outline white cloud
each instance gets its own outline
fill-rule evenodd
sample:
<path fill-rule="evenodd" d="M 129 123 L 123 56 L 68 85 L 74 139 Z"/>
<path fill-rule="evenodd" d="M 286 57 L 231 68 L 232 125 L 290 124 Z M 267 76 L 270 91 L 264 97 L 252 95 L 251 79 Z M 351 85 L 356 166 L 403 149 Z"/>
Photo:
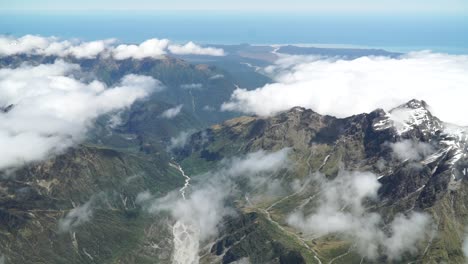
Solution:
<path fill-rule="evenodd" d="M 80 59 L 81 58 L 87 58 L 87 59 L 96 57 L 101 53 L 105 51 L 109 44 L 110 44 L 114 41 L 112 40 L 101 40 L 99 41 L 85 42 L 75 46 L 73 46 L 68 49 L 68 53 L 73 56 Z"/>
<path fill-rule="evenodd" d="M 149 57 L 152 58 L 158 58 L 166 54 L 166 50 L 169 44 L 169 40 L 165 39 L 157 39 L 153 38 L 145 41 L 138 45 L 127 45 L 123 44 L 116 47 L 112 52 L 114 58 L 118 60 L 122 60 L 131 58 L 136 59 L 140 59 Z"/>
<path fill-rule="evenodd" d="M 427 143 L 412 140 L 404 140 L 394 143 L 389 144 L 389 145 L 393 151 L 393 154 L 399 159 L 403 161 L 405 160 L 416 161 L 420 161 L 425 157 L 435 152 L 435 150 L 433 146 Z"/>
<path fill-rule="evenodd" d="M 184 45 L 171 45 L 167 48 L 169 49 L 171 53 L 178 55 L 200 55 L 219 56 L 225 56 L 225 53 L 223 49 L 210 47 L 202 47 L 190 41 Z"/>
<path fill-rule="evenodd" d="M 290 150 L 288 147 L 283 149 L 272 153 L 268 153 L 262 150 L 250 153 L 245 157 L 239 158 L 234 158 L 220 162 L 227 168 L 224 173 L 231 177 L 235 177 L 245 175 L 254 175 L 261 172 L 271 172 L 276 171 L 281 168 L 283 168 L 287 165 L 287 157 Z"/>
<path fill-rule="evenodd" d="M 80 66 L 58 60 L 52 64 L 44 64 L 37 66 L 24 65 L 18 68 L 6 68 L 0 69 L 0 106 L 13 106 L 7 113 L 0 112 L 0 154 L 0 170 L 21 165 L 27 162 L 36 161 L 46 158 L 51 154 L 59 153 L 69 147 L 83 139 L 93 120 L 100 115 L 118 110 L 129 106 L 136 100 L 141 99 L 153 92 L 161 89 L 162 85 L 156 80 L 150 77 L 135 75 L 127 75 L 114 87 L 108 87 L 103 83 L 96 81 L 86 83 L 74 78 L 73 73 L 80 71 Z"/>
<path fill-rule="evenodd" d="M 92 215 L 93 211 L 91 206 L 92 206 L 93 199 L 90 199 L 89 201 L 82 205 L 74 208 L 68 212 L 66 216 L 63 218 L 59 219 L 58 225 L 60 233 L 61 232 L 67 232 L 71 230 L 71 229 L 83 224 L 91 220 Z"/>
<path fill-rule="evenodd" d="M 106 56 L 110 55 L 117 60 L 132 59 L 155 58 L 160 58 L 169 52 L 178 55 L 197 55 L 224 56 L 224 50 L 210 47 L 202 47 L 191 42 L 183 46 L 175 45 L 170 45 L 169 39 L 159 39 L 155 38 L 149 39 L 137 45 L 133 44 L 123 44 L 116 46 L 113 44 L 117 41 L 113 39 L 99 40 L 87 42 L 83 42 L 78 40 L 61 40 L 55 37 L 46 37 L 31 35 L 26 35 L 19 38 L 7 36 L 0 36 L 0 57 L 19 54 L 38 55 L 52 55 L 61 57 L 72 56 L 80 59 L 83 58 L 89 59 L 98 57 L 99 55 Z"/>
<path fill-rule="evenodd" d="M 212 80 L 215 80 L 224 78 L 226 77 L 222 74 L 217 74 L 212 76 L 208 79 Z"/>
<path fill-rule="evenodd" d="M 122 111 L 120 111 L 112 114 L 107 122 L 107 127 L 111 128 L 109 129 L 114 129 L 123 124 L 123 120 L 121 114 L 122 116 Z"/>
<path fill-rule="evenodd" d="M 18 39 L 11 37 L 0 37 L 0 55 L 6 56 L 11 55 L 23 53 L 31 53 L 33 54 L 39 51 L 45 50 L 54 39 L 50 38 L 45 38 L 37 36 L 30 35 L 26 35 Z"/>
<path fill-rule="evenodd" d="M 148 201 L 152 199 L 153 197 L 149 191 L 147 190 L 138 194 L 136 198 L 135 197 L 135 201 L 137 204 L 141 204 Z"/>
<path fill-rule="evenodd" d="M 391 236 L 387 237 L 383 242 L 384 246 L 385 254 L 393 259 L 399 259 L 403 253 L 408 252 L 415 255 L 418 251 L 417 243 L 423 239 L 425 234 L 427 234 L 427 229 L 430 224 L 431 220 L 427 214 L 417 213 L 413 213 L 408 216 L 397 215 L 390 224 Z"/>
<path fill-rule="evenodd" d="M 161 112 L 161 117 L 168 119 L 171 119 L 175 117 L 180 113 L 183 106 L 182 104 L 177 106 L 170 108 L 166 110 L 162 113 Z"/>
<path fill-rule="evenodd" d="M 413 212 L 407 216 L 397 215 L 389 225 L 389 233 L 384 232 L 381 227 L 384 223 L 380 215 L 376 213 L 368 212 L 364 206 L 364 202 L 369 199 L 373 200 L 377 199 L 377 192 L 380 186 L 376 175 L 368 172 L 356 172 L 340 171 L 337 177 L 332 180 L 327 180 L 325 176 L 317 173 L 314 179 L 320 186 L 320 191 L 318 206 L 313 213 L 306 215 L 301 211 L 294 212 L 287 219 L 288 224 L 306 233 L 318 236 L 339 233 L 347 236 L 356 243 L 357 250 L 361 255 L 370 259 L 375 259 L 382 252 L 391 259 L 399 259 L 406 252 L 413 254 L 417 252 L 417 246 L 428 234 L 427 229 L 431 221 L 430 217 L 425 213 Z"/>
<path fill-rule="evenodd" d="M 73 56 L 77 58 L 94 58 L 108 49 L 115 40 L 111 39 L 86 42 L 80 42 L 75 40 L 69 41 L 67 40 L 61 41 L 57 38 L 53 37 L 45 37 L 30 35 L 26 35 L 20 38 L 6 37 L 0 37 L 0 57 L 19 54 L 44 55 L 54 55 L 62 57 L 67 56 Z"/>
<path fill-rule="evenodd" d="M 383 108 L 387 110 L 415 98 L 424 100 L 432 106 L 433 113 L 445 121 L 468 126 L 468 119 L 465 114 L 465 99 L 468 95 L 468 55 L 452 55 L 427 52 L 416 52 L 405 55 L 400 58 L 376 57 L 363 57 L 352 60 L 327 59 L 303 56 L 288 56 L 284 55 L 272 66 L 266 69 L 273 77 L 276 82 L 254 90 L 240 89 L 235 90 L 230 101 L 223 104 L 222 109 L 262 115 L 269 115 L 298 106 L 310 108 L 320 113 L 342 117 L 371 111 L 377 108 Z"/>
<path fill-rule="evenodd" d="M 180 148 L 184 147 L 190 138 L 190 136 L 195 132 L 192 130 L 188 130 L 190 131 L 184 131 L 180 132 L 177 136 L 173 137 L 170 139 L 170 143 L 168 149 L 169 150 Z"/>
<path fill-rule="evenodd" d="M 205 111 L 209 111 L 209 112 L 217 110 L 213 107 L 208 105 L 205 105 L 202 109 Z"/>
<path fill-rule="evenodd" d="M 48 45 L 44 48 L 39 50 L 26 52 L 20 52 L 23 53 L 40 55 L 53 56 L 53 55 L 61 57 L 68 56 L 70 53 L 70 48 L 72 48 L 74 44 L 70 41 L 67 40 L 63 41 L 58 41 L 57 39 L 53 38 L 49 38 L 50 41 Z M 0 52 L 0 56 L 5 55 Z"/>
<path fill-rule="evenodd" d="M 467 259 L 468 261 L 468 235 L 465 235 L 462 246 L 462 250 L 465 257 L 465 259 Z"/>
<path fill-rule="evenodd" d="M 170 211 L 173 218 L 181 221 L 185 223 L 190 223 L 195 226 L 196 226 L 200 233 L 200 237 L 199 240 L 202 241 L 217 234 L 218 224 L 226 215 L 232 213 L 232 209 L 224 206 L 225 199 L 229 193 L 229 189 L 225 189 L 226 186 L 220 187 L 218 183 L 209 182 L 195 190 L 191 191 L 190 196 L 187 200 L 179 199 L 179 192 L 173 192 L 166 196 L 156 201 L 149 210 L 151 212 L 166 211 Z"/>
<path fill-rule="evenodd" d="M 197 90 L 202 88 L 204 86 L 200 83 L 193 83 L 189 84 L 183 84 L 179 86 L 183 89 L 192 89 Z"/>

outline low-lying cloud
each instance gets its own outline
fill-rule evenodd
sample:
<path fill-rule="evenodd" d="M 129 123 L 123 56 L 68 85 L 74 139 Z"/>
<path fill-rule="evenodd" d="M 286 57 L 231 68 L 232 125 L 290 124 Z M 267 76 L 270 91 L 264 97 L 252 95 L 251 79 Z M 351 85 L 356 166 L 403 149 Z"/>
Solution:
<path fill-rule="evenodd" d="M 380 108 L 387 110 L 406 102 L 414 98 L 424 100 L 430 104 L 435 115 L 445 121 L 468 126 L 468 119 L 465 113 L 465 99 L 468 95 L 468 56 L 441 54 L 426 51 L 410 53 L 399 58 L 379 57 L 363 57 L 352 60 L 343 60 L 335 58 L 322 58 L 307 56 L 295 56 L 283 55 L 275 64 L 265 69 L 273 78 L 275 82 L 253 90 L 237 88 L 232 95 L 230 101 L 223 104 L 222 110 L 237 111 L 262 115 L 271 115 L 298 106 L 310 108 L 322 114 L 326 114 L 342 117 L 371 111 Z"/>
<path fill-rule="evenodd" d="M 412 161 L 419 161 L 431 154 L 435 152 L 434 148 L 431 144 L 423 142 L 408 139 L 404 140 L 398 142 L 389 144 L 390 147 L 393 151 L 394 156 L 403 161 L 407 160 Z"/>
<path fill-rule="evenodd" d="M 334 180 L 327 180 L 324 175 L 316 174 L 314 179 L 320 186 L 320 191 L 318 206 L 313 213 L 306 215 L 301 211 L 294 212 L 287 219 L 288 224 L 306 233 L 318 236 L 339 233 L 347 236 L 355 242 L 357 250 L 361 255 L 369 259 L 374 259 L 381 255 L 385 255 L 391 259 L 400 259 L 404 253 L 416 254 L 419 243 L 425 239 L 428 234 L 428 228 L 431 222 L 429 215 L 425 213 L 413 212 L 408 215 L 397 215 L 389 224 L 388 232 L 383 231 L 384 224 L 381 216 L 377 213 L 368 212 L 365 207 L 365 201 L 377 200 L 377 192 L 380 186 L 376 175 L 368 172 L 351 172 L 342 170 Z"/>
<path fill-rule="evenodd" d="M 123 44 L 119 45 L 112 50 L 112 54 L 114 58 L 118 60 L 122 60 L 132 58 L 136 59 L 151 58 L 158 58 L 166 54 L 166 50 L 169 44 L 169 40 L 165 39 L 161 39 L 161 40 L 153 38 L 145 41 L 138 45 L 127 45 Z"/>
<path fill-rule="evenodd" d="M 212 76 L 208 79 L 212 80 L 216 80 L 225 78 L 226 77 L 222 74 L 217 74 Z"/>
<path fill-rule="evenodd" d="M 134 101 L 147 97 L 150 93 L 163 89 L 161 83 L 151 77 L 131 74 L 123 77 L 120 82 L 113 87 L 107 87 L 104 83 L 97 81 L 85 82 L 74 77 L 74 74 L 80 71 L 80 66 L 58 60 L 51 64 L 44 64 L 36 66 L 23 65 L 17 68 L 6 68 L 0 69 L 0 107 L 9 110 L 0 111 L 0 157 L 0 170 L 22 165 L 28 162 L 41 160 L 52 154 L 58 153 L 82 140 L 94 119 L 103 114 L 113 112 L 130 106 Z"/>
<path fill-rule="evenodd" d="M 241 178 L 249 185 L 256 186 L 260 181 L 255 178 L 267 178 L 280 169 L 289 167 L 288 158 L 289 149 L 283 149 L 276 152 L 270 153 L 259 151 L 243 156 L 222 161 L 218 169 L 196 177 L 197 183 L 189 185 L 188 194 L 185 199 L 178 191 L 174 191 L 163 197 L 155 199 L 147 191 L 138 195 L 139 202 L 146 206 L 150 213 L 158 213 L 164 211 L 168 212 L 176 222 L 173 227 L 174 243 L 174 259 L 183 260 L 183 263 L 198 263 L 198 248 L 199 244 L 216 235 L 222 219 L 226 216 L 236 214 L 233 205 L 229 205 L 228 200 L 234 199 L 241 194 L 236 181 Z"/>
<path fill-rule="evenodd" d="M 181 112 L 183 106 L 182 104 L 177 106 L 170 108 L 161 113 L 161 116 L 162 118 L 171 119 L 175 117 Z"/>
<path fill-rule="evenodd" d="M 180 85 L 180 88 L 184 89 L 193 90 L 198 90 L 204 87 L 203 86 L 201 83 L 191 83 L 189 84 L 184 84 Z"/>
<path fill-rule="evenodd" d="M 87 42 L 83 42 L 75 39 L 71 40 L 61 40 L 55 37 L 46 37 L 31 35 L 27 35 L 18 38 L 6 36 L 0 36 L 0 57 L 21 54 L 65 57 L 70 56 L 80 59 L 91 59 L 100 56 L 108 57 L 110 56 L 117 60 L 152 58 L 160 58 L 167 53 L 171 53 L 177 55 L 196 55 L 219 56 L 224 56 L 225 54 L 223 49 L 208 47 L 202 47 L 192 42 L 183 45 L 171 44 L 168 39 L 160 39 L 154 38 L 146 40 L 139 44 L 121 44 L 116 46 L 117 41 L 113 39 L 99 40 Z"/>
<path fill-rule="evenodd" d="M 26 35 L 20 38 L 6 37 L 0 37 L 0 56 L 7 56 L 19 54 L 38 55 L 53 55 L 62 57 L 69 56 L 73 56 L 77 58 L 94 58 L 99 54 L 105 51 L 116 40 L 112 39 L 102 40 L 87 42 L 80 42 L 76 40 L 60 40 L 54 37 L 45 37 L 30 35 Z"/>
<path fill-rule="evenodd" d="M 225 54 L 224 50 L 219 48 L 207 47 L 205 48 L 198 45 L 190 41 L 184 45 L 170 45 L 168 48 L 171 53 L 178 55 L 199 55 L 218 56 L 225 56 Z"/>
<path fill-rule="evenodd" d="M 465 234 L 462 245 L 462 251 L 466 260 L 468 260 L 468 234 Z"/>
<path fill-rule="evenodd" d="M 235 182 L 237 178 L 244 177 L 251 185 L 255 185 L 259 182 L 255 179 L 264 175 L 275 172 L 288 166 L 288 157 L 289 149 L 285 148 L 276 152 L 270 153 L 263 151 L 257 151 L 241 157 L 237 157 L 223 161 L 218 169 L 196 177 L 204 180 L 195 185 L 191 185 L 189 192 L 189 197 L 185 200 L 180 196 L 179 192 L 174 191 L 162 198 L 153 201 L 149 208 L 150 212 L 169 211 L 175 219 L 190 222 L 196 222 L 200 229 L 201 241 L 217 233 L 217 226 L 221 219 L 228 214 L 233 212 L 233 208 L 225 207 L 225 199 L 238 191 Z"/>
<path fill-rule="evenodd" d="M 59 219 L 58 225 L 59 231 L 60 232 L 67 232 L 85 223 L 90 221 L 93 213 L 92 205 L 94 200 L 90 199 L 89 201 L 82 205 L 76 207 L 69 211 L 64 218 Z"/>
<path fill-rule="evenodd" d="M 176 149 L 182 148 L 187 144 L 190 139 L 190 136 L 196 131 L 192 130 L 188 130 L 190 131 L 183 131 L 174 137 L 171 138 L 170 141 L 168 148 L 168 151 Z"/>
<path fill-rule="evenodd" d="M 181 199 L 178 192 L 173 192 L 166 196 L 156 201 L 150 208 L 150 212 L 169 211 L 174 219 L 196 226 L 200 234 L 199 240 L 202 241 L 217 234 L 218 226 L 223 217 L 233 212 L 232 208 L 225 207 L 224 203 L 226 198 L 230 193 L 229 186 L 221 186 L 217 183 L 210 182 L 202 186 L 198 187 L 190 193 L 190 197 L 186 200 Z"/>

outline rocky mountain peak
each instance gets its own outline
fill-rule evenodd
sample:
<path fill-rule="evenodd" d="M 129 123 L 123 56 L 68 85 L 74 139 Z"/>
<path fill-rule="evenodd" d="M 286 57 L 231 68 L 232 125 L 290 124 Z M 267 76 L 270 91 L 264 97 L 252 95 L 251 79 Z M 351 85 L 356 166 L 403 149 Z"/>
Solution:
<path fill-rule="evenodd" d="M 306 110 L 304 107 L 297 106 L 292 108 L 288 111 L 291 112 L 302 112 Z"/>
<path fill-rule="evenodd" d="M 14 105 L 12 104 L 2 107 L 0 107 L 0 112 L 5 113 L 7 113 L 13 109 Z"/>
<path fill-rule="evenodd" d="M 408 126 L 412 127 L 419 126 L 436 127 L 440 126 L 440 120 L 431 114 L 428 108 L 429 108 L 425 101 L 413 99 L 408 102 L 390 110 L 391 117 L 395 122 L 400 123 L 404 126 Z"/>
<path fill-rule="evenodd" d="M 444 126 L 442 122 L 429 111 L 429 106 L 425 101 L 413 99 L 393 109 L 392 109 L 382 117 L 374 122 L 374 129 L 377 130 L 394 129 L 399 136 L 406 137 L 429 139 L 443 130 Z"/>
<path fill-rule="evenodd" d="M 428 104 L 423 100 L 413 99 L 409 101 L 408 102 L 401 105 L 395 108 L 396 109 L 400 108 L 417 109 L 423 109 L 427 110 L 428 108 Z"/>

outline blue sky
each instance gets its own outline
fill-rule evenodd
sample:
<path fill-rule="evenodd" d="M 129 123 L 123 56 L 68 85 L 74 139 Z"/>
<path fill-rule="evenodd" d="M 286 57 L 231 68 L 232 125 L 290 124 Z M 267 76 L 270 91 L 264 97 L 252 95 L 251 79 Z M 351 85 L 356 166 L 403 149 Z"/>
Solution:
<path fill-rule="evenodd" d="M 266 0 L 238 0 L 234 1 L 210 0 L 130 0 L 83 0 L 79 1 L 55 0 L 0 0 L 0 10 L 6 11 L 13 10 L 26 10 L 57 11 L 70 10 L 68 11 L 103 10 L 126 10 L 130 9 L 137 10 L 215 10 L 238 11 L 282 11 L 321 12 L 342 13 L 340 12 L 389 13 L 395 12 L 406 13 L 438 13 L 436 14 L 447 13 L 468 14 L 468 0 L 288 0 L 284 1 Z"/>

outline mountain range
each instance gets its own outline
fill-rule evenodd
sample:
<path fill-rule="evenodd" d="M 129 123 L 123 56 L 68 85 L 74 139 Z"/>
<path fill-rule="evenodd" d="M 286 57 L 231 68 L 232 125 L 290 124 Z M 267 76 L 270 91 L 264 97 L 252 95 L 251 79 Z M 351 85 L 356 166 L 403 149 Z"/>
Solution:
<path fill-rule="evenodd" d="M 84 141 L 46 159 L 27 163 L 17 168 L 0 172 L 0 251 L 6 263 L 464 263 L 463 245 L 467 215 L 468 187 L 465 178 L 468 169 L 466 128 L 445 122 L 431 113 L 430 103 L 416 98 L 387 111 L 382 109 L 342 118 L 321 114 L 299 106 L 271 116 L 246 115 L 219 110 L 239 84 L 251 90 L 273 81 L 247 62 L 262 67 L 269 63 L 271 52 L 266 47 L 231 46 L 232 57 L 208 62 L 206 58 L 189 56 L 122 60 L 100 57 L 93 59 L 60 58 L 67 62 L 79 65 L 82 70 L 82 79 L 95 78 L 112 87 L 126 74 L 144 74 L 159 80 L 166 88 L 120 112 L 118 122 L 112 123 L 114 115 L 106 113 L 95 120 Z M 0 58 L 2 68 L 14 68 L 26 62 L 32 65 L 51 63 L 59 58 L 52 56 L 15 56 Z M 318 50 L 284 46 L 283 51 L 314 53 Z M 352 50 L 350 58 L 371 52 L 386 53 L 380 50 L 364 51 Z M 0 107 L 0 115 L 8 116 L 15 104 Z M 344 51 L 320 49 L 326 57 L 331 53 L 341 56 Z"/>

